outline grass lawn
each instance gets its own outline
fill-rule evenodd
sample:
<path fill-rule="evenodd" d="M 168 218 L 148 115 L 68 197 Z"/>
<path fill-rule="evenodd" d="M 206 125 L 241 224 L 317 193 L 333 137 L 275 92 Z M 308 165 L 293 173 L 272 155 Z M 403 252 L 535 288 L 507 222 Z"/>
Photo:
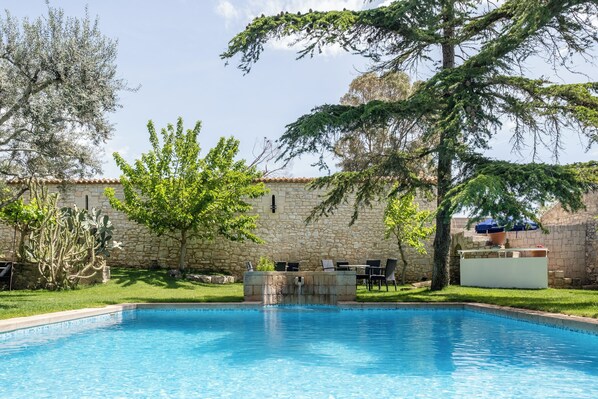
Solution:
<path fill-rule="evenodd" d="M 116 268 L 112 268 L 112 279 L 108 284 L 82 288 L 77 290 L 56 292 L 40 291 L 0 291 L 0 319 L 38 314 L 89 307 L 95 307 L 130 302 L 243 302 L 243 284 L 212 285 L 176 280 L 166 276 L 164 271 L 154 272 Z M 433 292 L 426 289 L 409 289 L 405 287 L 395 292 L 393 288 L 387 293 L 384 288 L 380 292 L 376 289 L 370 292 L 360 286 L 357 293 L 357 301 L 380 302 L 477 302 L 598 318 L 598 291 L 566 290 L 549 289 L 543 290 L 518 290 L 473 288 L 454 286 L 438 292 Z"/>
<path fill-rule="evenodd" d="M 361 302 L 475 302 L 550 312 L 589 317 L 598 318 L 598 291 L 559 289 L 526 290 L 520 289 L 495 289 L 451 286 L 441 291 L 431 291 L 427 289 L 410 289 L 406 287 L 399 287 L 399 291 L 395 291 L 392 286 L 387 293 L 384 286 L 380 292 L 376 287 L 371 292 L 362 287 L 358 289 L 357 300 Z"/>
<path fill-rule="evenodd" d="M 167 276 L 165 271 L 152 271 L 117 268 L 111 268 L 111 280 L 106 284 L 101 284 L 69 291 L 62 291 L 52 292 L 40 290 L 32 291 L 27 290 L 17 291 L 0 291 L 0 319 L 31 315 L 90 307 L 101 307 L 114 304 L 137 302 L 243 302 L 243 287 L 242 283 L 223 285 L 212 285 L 173 279 Z"/>

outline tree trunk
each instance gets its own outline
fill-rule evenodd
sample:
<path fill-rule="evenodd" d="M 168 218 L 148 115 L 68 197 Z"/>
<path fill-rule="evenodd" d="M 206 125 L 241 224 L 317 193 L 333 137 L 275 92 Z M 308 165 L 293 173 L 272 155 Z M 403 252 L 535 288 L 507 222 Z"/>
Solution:
<path fill-rule="evenodd" d="M 179 259 L 179 271 L 183 272 L 185 269 L 185 261 L 187 245 L 187 231 L 182 229 L 181 234 L 180 244 Z"/>
<path fill-rule="evenodd" d="M 437 175 L 437 198 L 436 231 L 434 242 L 434 260 L 431 289 L 439 290 L 449 285 L 449 255 L 451 235 L 450 230 L 450 215 L 446 207 L 441 206 L 452 183 L 452 163 L 456 142 L 456 136 L 455 131 L 443 130 L 440 135 Z M 442 7 L 444 27 L 443 34 L 445 40 L 442 46 L 443 69 L 455 68 L 455 48 L 451 41 L 454 35 L 454 0 L 445 0 Z M 444 94 L 445 108 L 440 120 L 446 120 L 452 110 L 452 94 L 448 92 Z"/>
<path fill-rule="evenodd" d="M 401 258 L 402 264 L 403 262 L 402 270 L 401 281 L 401 285 L 405 285 L 406 269 L 408 264 L 401 244 L 401 242 L 399 239 L 398 243 L 399 251 Z"/>

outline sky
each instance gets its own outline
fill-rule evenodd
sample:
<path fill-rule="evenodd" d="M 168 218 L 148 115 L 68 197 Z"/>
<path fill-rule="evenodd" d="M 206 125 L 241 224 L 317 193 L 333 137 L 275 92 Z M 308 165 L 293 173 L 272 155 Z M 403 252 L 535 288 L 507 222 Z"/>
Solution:
<path fill-rule="evenodd" d="M 335 46 L 316 57 L 295 61 L 297 48 L 290 48 L 287 41 L 270 43 L 258 62 L 247 76 L 235 66 L 238 59 L 233 59 L 227 67 L 219 55 L 227 49 L 227 42 L 256 16 L 275 14 L 283 10 L 293 12 L 310 10 L 359 9 L 366 7 L 363 0 L 90 0 L 50 0 L 52 6 L 61 8 L 70 16 L 84 16 L 86 5 L 90 16 L 99 18 L 100 29 L 106 36 L 118 40 L 118 75 L 127 81 L 130 87 L 140 87 L 136 92 L 121 92 L 120 97 L 121 108 L 109 116 L 115 128 L 113 137 L 105 146 L 104 177 L 118 177 L 120 173 L 111 155 L 116 151 L 128 161 L 133 161 L 150 149 L 146 125 L 150 118 L 158 129 L 183 117 L 186 128 L 192 128 L 197 120 L 202 120 L 201 145 L 205 152 L 216 144 L 220 136 L 233 136 L 240 140 L 240 157 L 250 160 L 254 158 L 255 148 L 265 137 L 275 140 L 285 132 L 285 126 L 318 105 L 338 102 L 353 79 L 368 68 L 367 60 L 345 53 Z M 35 18 L 45 15 L 47 7 L 44 0 L 0 0 L 0 9 L 8 9 L 13 16 Z M 598 159 L 598 147 L 585 152 L 583 143 L 572 134 L 560 159 L 561 163 Z M 527 155 L 511 154 L 508 131 L 494 138 L 489 156 L 517 161 Z M 310 166 L 316 158 L 306 157 L 293 162 L 283 175 L 297 177 L 322 176 L 322 171 Z M 594 80 L 598 80 L 597 66 L 579 64 L 581 69 Z M 562 73 L 556 79 L 585 79 L 578 76 L 572 77 Z M 539 73 L 545 73 L 546 67 L 538 63 Z M 551 161 L 546 153 L 544 161 Z"/>

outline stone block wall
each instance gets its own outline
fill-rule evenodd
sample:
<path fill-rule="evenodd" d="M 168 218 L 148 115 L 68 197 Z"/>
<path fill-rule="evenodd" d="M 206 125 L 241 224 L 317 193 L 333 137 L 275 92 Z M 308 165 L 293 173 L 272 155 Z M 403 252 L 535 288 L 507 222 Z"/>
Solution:
<path fill-rule="evenodd" d="M 226 271 L 240 278 L 245 270 L 244 261 L 251 261 L 256 265 L 260 256 L 266 256 L 276 261 L 300 261 L 301 270 L 321 270 L 321 259 L 345 260 L 355 264 L 362 264 L 368 259 L 400 258 L 396 243 L 391 239 L 384 239 L 383 204 L 361 210 L 359 218 L 354 225 L 348 226 L 353 210 L 351 203 L 339 208 L 333 215 L 307 225 L 304 221 L 311 211 L 321 200 L 324 191 L 310 191 L 305 188 L 308 179 L 292 178 L 264 179 L 270 192 L 262 198 L 253 200 L 254 210 L 259 216 L 257 233 L 266 243 L 234 242 L 219 238 L 211 242 L 190 241 L 187 251 L 187 264 L 189 268 L 210 271 Z M 149 267 L 153 259 L 157 259 L 162 266 L 175 267 L 178 262 L 178 243 L 171 238 L 154 236 L 146 228 L 128 220 L 125 215 L 112 209 L 103 193 L 106 187 L 114 188 L 118 197 L 123 197 L 122 188 L 116 179 L 98 179 L 81 181 L 67 186 L 66 191 L 61 194 L 61 202 L 65 207 L 75 204 L 80 208 L 99 208 L 109 215 L 114 225 L 114 239 L 123 243 L 123 251 L 112 251 L 108 264 L 144 268 Z M 407 281 L 418 281 L 424 276 L 430 277 L 432 266 L 431 239 L 427 246 L 429 255 L 421 255 L 408 250 L 409 267 L 407 271 Z M 4 226 L 0 231 L 0 252 L 9 257 L 12 246 L 12 230 Z M 275 213 L 271 208 L 273 195 L 276 205 Z M 431 204 L 424 204 L 422 208 L 430 208 Z M 51 190 L 56 190 L 58 186 L 50 185 Z"/>
<path fill-rule="evenodd" d="M 589 221 L 586 225 L 586 244 L 585 248 L 586 262 L 586 270 L 588 278 L 588 284 L 596 286 L 598 285 L 598 220 L 594 219 Z"/>
<path fill-rule="evenodd" d="M 545 225 L 550 234 L 543 234 L 540 230 L 521 232 L 508 232 L 507 236 L 509 247 L 514 248 L 534 248 L 538 245 L 542 245 L 549 250 L 548 257 L 549 282 L 550 286 L 579 286 L 592 283 L 592 272 L 598 277 L 598 267 L 596 267 L 596 251 L 598 247 L 598 239 L 590 237 L 594 228 L 588 223 L 569 225 Z M 453 235 L 452 239 L 451 268 L 458 268 L 458 249 L 477 249 L 490 248 L 483 235 L 463 231 Z M 477 257 L 485 257 L 490 255 L 481 254 Z M 530 254 L 521 254 L 521 256 L 530 256 Z"/>
<path fill-rule="evenodd" d="M 281 304 L 313 304 L 336 305 L 338 301 L 354 301 L 356 297 L 356 271 L 345 271 L 325 272 L 247 272 L 244 276 L 244 301 L 251 301 L 262 302 L 266 305 Z M 302 286 L 296 285 L 296 278 L 302 278 Z"/>
<path fill-rule="evenodd" d="M 586 207 L 586 209 L 573 213 L 565 211 L 561 205 L 557 204 L 548 210 L 541 218 L 543 224 L 550 225 L 561 225 L 584 224 L 589 220 L 592 219 L 598 215 L 598 192 L 594 192 L 584 195 L 583 201 Z"/>
<path fill-rule="evenodd" d="M 14 265 L 12 284 L 12 289 L 39 289 L 45 287 L 45 282 L 38 268 L 38 264 L 30 264 L 28 263 L 24 264 L 18 263 Z M 110 268 L 102 262 L 103 266 L 101 270 L 99 270 L 92 274 L 87 278 L 83 278 L 79 280 L 79 285 L 90 285 L 100 283 L 104 283 L 108 281 L 110 277 Z"/>
<path fill-rule="evenodd" d="M 542 245 L 548 249 L 549 271 L 563 271 L 566 278 L 575 279 L 582 284 L 587 283 L 587 277 L 585 259 L 586 233 L 586 224 L 561 225 L 546 225 L 545 227 L 549 229 L 549 234 L 544 234 L 539 230 L 523 232 L 508 232 L 507 237 L 511 248 L 533 248 L 538 245 Z"/>

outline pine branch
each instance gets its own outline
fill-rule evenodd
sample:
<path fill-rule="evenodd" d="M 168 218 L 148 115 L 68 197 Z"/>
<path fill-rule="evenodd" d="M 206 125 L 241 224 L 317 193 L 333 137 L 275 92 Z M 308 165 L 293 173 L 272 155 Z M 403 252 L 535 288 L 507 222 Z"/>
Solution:
<path fill-rule="evenodd" d="M 439 19 L 432 11 L 429 3 L 413 0 L 393 2 L 390 6 L 360 11 L 348 11 L 310 12 L 306 14 L 283 13 L 270 17 L 261 16 L 255 19 L 239 34 L 230 41 L 227 51 L 221 54 L 221 58 L 228 59 L 241 53 L 241 60 L 238 67 L 246 73 L 250 71 L 252 66 L 259 58 L 266 42 L 287 37 L 297 38 L 296 42 L 307 41 L 303 48 L 298 53 L 298 59 L 322 51 L 323 47 L 333 44 L 340 44 L 346 51 L 372 58 L 378 62 L 383 55 L 390 55 L 404 62 L 415 59 L 424 53 L 425 49 L 430 45 L 439 43 L 441 39 L 437 32 Z"/>

